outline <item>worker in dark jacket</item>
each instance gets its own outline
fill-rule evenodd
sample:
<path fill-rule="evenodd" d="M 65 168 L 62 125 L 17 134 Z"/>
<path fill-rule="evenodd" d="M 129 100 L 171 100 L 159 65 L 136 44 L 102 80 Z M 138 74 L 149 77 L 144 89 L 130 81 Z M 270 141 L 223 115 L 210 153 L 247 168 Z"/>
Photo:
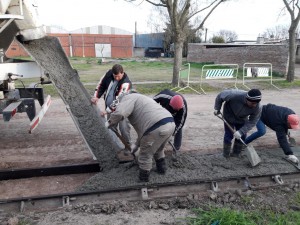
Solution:
<path fill-rule="evenodd" d="M 153 97 L 153 99 L 166 109 L 172 114 L 176 126 L 174 134 L 174 146 L 176 150 L 180 150 L 181 145 L 182 141 L 182 129 L 185 123 L 187 116 L 187 103 L 183 96 L 179 94 L 168 89 L 165 89 Z"/>
<path fill-rule="evenodd" d="M 116 63 L 100 80 L 95 90 L 94 96 L 91 100 L 92 104 L 96 104 L 103 94 L 104 96 L 105 106 L 106 110 L 102 112 L 102 116 L 107 115 L 107 119 L 109 119 L 109 116 L 112 111 L 113 110 L 109 107 L 113 104 L 111 103 L 118 98 L 118 96 L 124 93 L 128 93 L 132 88 L 132 84 L 128 76 L 124 71 L 122 66 Z M 127 119 L 119 122 L 119 127 L 121 134 L 125 140 L 130 147 L 131 142 L 130 133 L 130 126 Z M 125 149 L 126 151 L 130 153 L 130 149 Z"/>
<path fill-rule="evenodd" d="M 225 120 L 229 123 L 232 128 L 236 130 L 234 134 L 229 127 L 224 123 L 224 130 L 225 130 L 223 146 L 223 156 L 228 159 L 230 156 L 237 157 L 240 155 L 243 145 L 240 139 L 245 139 L 247 132 L 251 130 L 256 124 L 260 117 L 261 113 L 260 100 L 261 102 L 261 92 L 257 89 L 252 89 L 247 92 L 246 91 L 238 90 L 232 89 L 234 90 L 225 90 L 218 94 L 215 100 L 214 113 L 216 116 L 221 113 L 220 111 L 224 102 L 223 111 L 223 116 Z M 233 148 L 233 152 L 234 153 L 230 154 L 231 148 L 231 143 L 234 136 L 235 140 Z"/>
<path fill-rule="evenodd" d="M 292 110 L 286 107 L 279 106 L 272 104 L 267 104 L 262 107 L 262 111 L 260 120 L 256 123 L 257 131 L 252 134 L 246 138 L 245 143 L 247 144 L 260 137 L 266 134 L 266 130 L 265 125 L 276 132 L 277 139 L 281 148 L 282 148 L 287 159 L 295 163 L 299 162 L 298 158 L 294 155 L 289 145 L 287 138 L 288 133 L 288 129 L 300 129 L 299 122 L 299 116 Z"/>

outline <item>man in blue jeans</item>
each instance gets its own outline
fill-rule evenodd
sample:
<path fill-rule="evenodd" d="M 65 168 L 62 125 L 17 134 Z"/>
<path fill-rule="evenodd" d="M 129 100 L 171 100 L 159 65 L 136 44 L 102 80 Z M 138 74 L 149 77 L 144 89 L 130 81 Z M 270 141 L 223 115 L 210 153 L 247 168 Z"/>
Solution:
<path fill-rule="evenodd" d="M 245 139 L 245 143 L 247 144 L 260 137 L 266 134 L 266 126 L 275 131 L 280 146 L 283 150 L 285 155 L 288 160 L 294 163 L 299 163 L 299 159 L 294 155 L 292 150 L 288 142 L 287 137 L 288 133 L 288 129 L 300 129 L 299 122 L 299 116 L 292 110 L 286 107 L 279 106 L 272 104 L 267 104 L 262 107 L 262 111 L 260 120 L 256 124 L 257 131 L 255 132 Z"/>
<path fill-rule="evenodd" d="M 260 104 L 261 98 L 261 94 L 260 90 L 256 89 L 252 89 L 247 92 L 240 90 L 233 89 L 231 90 L 225 90 L 219 93 L 215 99 L 214 112 L 216 116 L 221 113 L 220 111 L 223 105 L 223 116 L 225 120 L 229 123 L 231 127 L 235 129 L 235 133 L 232 132 L 224 122 L 224 126 L 223 154 L 224 158 L 235 157 L 239 157 L 242 149 L 243 145 L 240 139 L 244 140 L 246 135 L 255 125 L 260 118 L 261 110 Z M 233 148 L 233 151 L 230 155 L 231 149 L 231 145 L 233 137 L 235 137 Z"/>

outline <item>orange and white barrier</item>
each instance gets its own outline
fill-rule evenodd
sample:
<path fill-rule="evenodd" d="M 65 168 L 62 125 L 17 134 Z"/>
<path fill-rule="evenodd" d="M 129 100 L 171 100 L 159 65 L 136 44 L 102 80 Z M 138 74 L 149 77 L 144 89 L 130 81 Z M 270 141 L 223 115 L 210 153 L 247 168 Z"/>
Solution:
<path fill-rule="evenodd" d="M 45 102 L 42 107 L 40 111 L 34 118 L 31 122 L 30 125 L 29 133 L 32 133 L 33 130 L 37 128 L 38 124 L 40 123 L 48 109 L 51 103 L 51 97 L 52 96 L 48 95 Z"/>

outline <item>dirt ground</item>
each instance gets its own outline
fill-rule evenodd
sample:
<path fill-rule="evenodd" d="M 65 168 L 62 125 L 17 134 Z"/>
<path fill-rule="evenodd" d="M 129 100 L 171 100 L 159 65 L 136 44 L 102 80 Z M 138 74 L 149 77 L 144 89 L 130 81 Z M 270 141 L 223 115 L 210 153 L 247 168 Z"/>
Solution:
<path fill-rule="evenodd" d="M 193 195 L 186 198 L 161 201 L 131 203 L 117 201 L 95 205 L 85 205 L 75 206 L 71 208 L 53 212 L 25 215 L 16 215 L 0 211 L 0 220 L 4 225 L 9 219 L 11 224 L 17 221 L 29 221 L 29 224 L 143 224 L 179 224 L 180 219 L 188 215 L 192 215 L 191 208 L 205 204 L 225 205 L 229 207 L 252 209 L 258 206 L 270 207 L 283 212 L 287 210 L 290 200 L 299 190 L 299 186 L 295 185 L 266 191 L 255 191 L 255 193 L 223 193 L 215 198 L 209 194 L 201 197 Z M 42 122 L 32 135 L 28 133 L 29 121 L 25 114 L 17 114 L 8 124 L 0 120 L 0 127 L 7 132 L 1 134 L 1 150 L 0 166 L 1 170 L 14 168 L 35 167 L 53 165 L 62 165 L 73 163 L 93 162 L 92 157 L 83 140 L 67 111 L 61 99 L 53 99 L 50 108 Z M 217 154 L 222 152 L 223 122 L 213 115 L 214 100 L 217 93 L 212 93 L 205 95 L 190 94 L 185 96 L 188 104 L 188 117 L 184 128 L 181 154 L 190 151 L 195 151 L 202 154 Z M 46 178 L 43 182 L 32 179 L 32 181 L 0 181 L 0 199 L 5 199 L 13 197 L 29 196 L 33 194 L 54 194 L 58 189 L 68 192 L 75 190 L 95 175 L 93 173 L 88 175 L 77 175 L 56 177 L 51 186 Z M 300 114 L 299 96 L 300 90 L 296 89 L 280 91 L 275 90 L 262 90 L 263 97 L 262 104 L 272 103 L 290 108 Z M 275 133 L 268 129 L 266 135 L 252 144 L 257 149 L 265 149 L 278 148 Z M 243 204 L 241 196 L 250 195 L 254 198 L 251 204 Z M 298 142 L 300 139 L 300 131 L 291 131 L 292 135 Z M 166 151 L 171 153 L 171 147 L 166 145 Z"/>

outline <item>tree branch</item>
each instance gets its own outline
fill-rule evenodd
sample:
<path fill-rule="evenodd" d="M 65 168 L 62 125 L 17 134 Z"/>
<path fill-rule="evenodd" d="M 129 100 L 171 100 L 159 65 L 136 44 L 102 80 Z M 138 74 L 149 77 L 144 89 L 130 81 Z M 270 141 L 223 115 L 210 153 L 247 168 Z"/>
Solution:
<path fill-rule="evenodd" d="M 196 27 L 195 30 L 199 30 L 200 29 L 204 26 L 203 25 L 208 18 L 215 9 L 216 7 L 217 9 L 217 5 L 218 6 L 223 2 L 227 0 L 220 0 L 210 11 L 204 18 L 200 24 L 198 24 L 200 25 Z"/>
<path fill-rule="evenodd" d="M 190 19 L 197 14 L 207 9 L 208 8 L 209 8 L 217 2 L 220 0 L 216 0 L 214 1 L 209 5 L 203 8 L 202 9 L 195 12 L 188 17 L 188 19 Z M 227 0 L 221 0 L 221 2 L 225 1 Z"/>

